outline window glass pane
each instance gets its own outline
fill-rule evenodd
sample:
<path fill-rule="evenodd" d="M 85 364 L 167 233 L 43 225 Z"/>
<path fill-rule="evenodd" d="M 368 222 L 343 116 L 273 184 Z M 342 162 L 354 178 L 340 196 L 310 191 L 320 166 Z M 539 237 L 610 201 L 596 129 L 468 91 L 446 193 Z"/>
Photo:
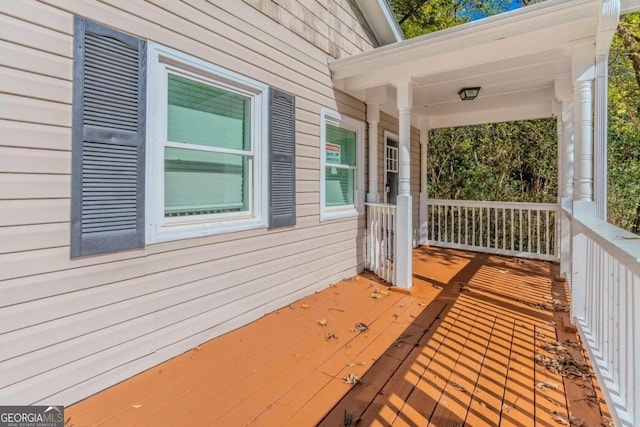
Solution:
<path fill-rule="evenodd" d="M 327 207 L 335 206 L 354 205 L 354 193 L 355 187 L 354 183 L 355 173 L 355 169 L 346 169 L 331 167 L 326 167 L 326 180 L 325 202 Z"/>
<path fill-rule="evenodd" d="M 249 189 L 249 159 L 245 156 L 171 148 L 165 148 L 165 216 L 170 217 L 248 211 Z"/>
<path fill-rule="evenodd" d="M 168 141 L 242 150 L 251 150 L 251 99 L 247 97 L 195 81 L 169 74 L 168 79 Z"/>
<path fill-rule="evenodd" d="M 325 148 L 326 156 L 325 163 L 334 163 L 353 166 L 356 166 L 356 132 L 328 124 L 326 126 L 326 144 Z"/>

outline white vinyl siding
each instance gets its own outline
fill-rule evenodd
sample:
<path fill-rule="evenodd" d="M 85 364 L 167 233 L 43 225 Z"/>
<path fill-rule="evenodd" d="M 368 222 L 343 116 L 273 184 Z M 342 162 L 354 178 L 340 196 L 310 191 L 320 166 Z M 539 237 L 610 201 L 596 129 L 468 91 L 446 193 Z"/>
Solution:
<path fill-rule="evenodd" d="M 99 2 L 83 0 L 69 1 L 0 1 L 0 59 L 0 135 L 0 278 L 0 401 L 4 404 L 58 403 L 68 405 L 153 366 L 353 274 L 363 268 L 364 217 L 320 222 L 320 108 L 335 110 L 364 121 L 365 103 L 332 88 L 325 51 L 243 1 L 208 2 L 199 0 L 142 2 L 107 0 Z M 262 228 L 151 244 L 142 249 L 69 260 L 70 179 L 73 60 L 73 19 L 74 13 L 143 39 L 148 39 L 296 96 L 296 226 L 269 230 Z M 348 0 L 324 2 L 342 16 L 352 8 Z M 329 36 L 338 45 L 349 46 L 348 36 L 334 30 Z M 349 28 L 362 32 L 357 21 L 349 21 Z M 374 46 L 361 39 L 362 51 Z"/>

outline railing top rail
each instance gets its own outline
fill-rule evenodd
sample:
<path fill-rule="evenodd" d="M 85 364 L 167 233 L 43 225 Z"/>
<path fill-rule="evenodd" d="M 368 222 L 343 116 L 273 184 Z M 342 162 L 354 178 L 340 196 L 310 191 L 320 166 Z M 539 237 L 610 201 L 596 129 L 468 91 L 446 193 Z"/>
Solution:
<path fill-rule="evenodd" d="M 579 227 L 575 232 L 581 232 L 594 241 L 627 267 L 637 275 L 640 275 L 640 236 L 634 234 L 597 218 L 590 218 L 573 216 L 573 219 Z"/>
<path fill-rule="evenodd" d="M 392 208 L 396 208 L 396 205 L 391 204 L 375 203 L 371 203 L 367 202 L 366 204 L 365 202 L 365 206 L 377 207 Z"/>
<path fill-rule="evenodd" d="M 486 207 L 496 208 L 519 209 L 542 210 L 557 211 L 559 208 L 558 204 L 552 203 L 539 203 L 517 202 L 478 201 L 465 200 L 426 199 L 426 204 L 436 206 L 449 206 L 472 207 L 479 207 L 477 208 Z"/>

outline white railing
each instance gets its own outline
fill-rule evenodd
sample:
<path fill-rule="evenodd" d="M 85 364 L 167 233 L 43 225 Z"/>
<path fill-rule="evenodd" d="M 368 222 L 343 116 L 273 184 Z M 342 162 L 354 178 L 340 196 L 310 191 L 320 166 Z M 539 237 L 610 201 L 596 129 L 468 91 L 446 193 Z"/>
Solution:
<path fill-rule="evenodd" d="M 556 214 L 559 207 L 555 204 L 500 202 L 460 201 L 448 200 L 428 199 L 426 209 L 426 222 L 420 226 L 424 236 L 426 232 L 426 243 L 435 246 L 445 247 L 528 258 L 547 260 L 557 260 L 557 227 Z"/>
<path fill-rule="evenodd" d="M 396 208 L 394 205 L 378 204 L 370 204 L 366 204 L 367 214 L 367 236 L 366 267 L 372 271 L 377 275 L 391 284 L 395 284 L 395 240 L 396 218 Z"/>
<path fill-rule="evenodd" d="M 625 426 L 640 426 L 640 344 L 640 237 L 595 218 L 572 218 L 572 268 L 571 311 L 573 320 L 580 332 L 616 425 Z"/>

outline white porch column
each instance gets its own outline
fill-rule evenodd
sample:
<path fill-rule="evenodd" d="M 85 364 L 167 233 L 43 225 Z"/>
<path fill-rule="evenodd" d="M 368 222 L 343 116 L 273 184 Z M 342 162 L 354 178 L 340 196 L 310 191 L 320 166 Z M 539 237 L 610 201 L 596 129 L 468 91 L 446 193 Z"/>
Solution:
<path fill-rule="evenodd" d="M 420 164 L 421 168 L 420 172 L 420 195 L 419 216 L 420 220 L 419 229 L 419 244 L 426 244 L 428 240 L 428 232 L 429 228 L 428 224 L 427 207 L 428 196 L 427 177 L 427 170 L 429 130 L 426 124 L 426 120 L 423 118 L 420 128 L 420 143 L 421 151 Z"/>
<path fill-rule="evenodd" d="M 575 142 L 574 175 L 574 201 L 585 202 L 589 202 L 593 201 L 593 152 L 592 121 L 592 80 L 578 80 L 574 82 L 574 116 L 576 137 Z"/>
<path fill-rule="evenodd" d="M 397 104 L 399 115 L 399 188 L 396 207 L 397 220 L 396 225 L 396 255 L 395 259 L 396 275 L 396 286 L 407 289 L 412 288 L 412 198 L 410 192 L 410 142 L 412 95 L 412 83 L 409 79 L 393 83 L 397 90 Z"/>
<path fill-rule="evenodd" d="M 563 210 L 572 211 L 573 184 L 574 145 L 573 140 L 574 136 L 573 129 L 573 107 L 570 101 L 562 102 L 562 110 L 560 119 L 561 133 L 561 139 L 559 142 L 561 149 L 560 157 L 561 181 L 559 181 L 560 205 L 563 209 L 560 213 L 560 272 L 561 276 L 567 279 L 571 279 L 572 275 L 571 243 L 571 219 Z"/>
<path fill-rule="evenodd" d="M 607 220 L 607 190 L 608 174 L 607 170 L 608 166 L 607 158 L 608 122 L 608 55 L 602 55 L 597 58 L 596 67 L 595 94 L 594 150 L 594 197 L 596 213 L 596 217 L 605 221 Z"/>
<path fill-rule="evenodd" d="M 562 121 L 562 161 L 561 168 L 563 169 L 562 180 L 560 183 L 561 189 L 561 204 L 566 208 L 571 209 L 570 203 L 563 203 L 572 201 L 574 191 L 573 187 L 574 157 L 574 143 L 573 106 L 570 102 L 566 103 L 563 102 Z"/>
<path fill-rule="evenodd" d="M 378 155 L 378 150 L 379 146 L 378 141 L 378 125 L 380 117 L 380 106 L 377 101 L 366 103 L 367 109 L 368 137 L 368 185 L 367 202 L 372 203 L 379 203 L 378 176 L 378 168 L 379 164 Z"/>

